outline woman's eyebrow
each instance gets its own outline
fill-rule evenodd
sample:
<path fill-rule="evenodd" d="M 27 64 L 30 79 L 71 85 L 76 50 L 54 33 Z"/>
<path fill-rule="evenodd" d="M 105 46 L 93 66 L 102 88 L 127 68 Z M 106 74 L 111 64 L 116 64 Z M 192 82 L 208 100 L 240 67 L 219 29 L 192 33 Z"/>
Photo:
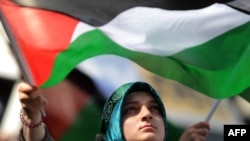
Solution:
<path fill-rule="evenodd" d="M 153 99 L 148 102 L 150 103 L 152 103 L 155 104 L 153 103 L 158 104 L 158 102 L 154 99 Z"/>
<path fill-rule="evenodd" d="M 135 104 L 139 102 L 137 101 L 126 101 L 125 103 L 124 101 L 124 106 L 132 104 Z"/>
<path fill-rule="evenodd" d="M 126 101 L 125 100 L 124 105 L 136 104 L 139 103 L 139 102 L 135 100 L 130 100 L 132 101 Z M 147 103 L 154 104 L 158 104 L 158 102 L 154 99 L 151 100 Z"/>

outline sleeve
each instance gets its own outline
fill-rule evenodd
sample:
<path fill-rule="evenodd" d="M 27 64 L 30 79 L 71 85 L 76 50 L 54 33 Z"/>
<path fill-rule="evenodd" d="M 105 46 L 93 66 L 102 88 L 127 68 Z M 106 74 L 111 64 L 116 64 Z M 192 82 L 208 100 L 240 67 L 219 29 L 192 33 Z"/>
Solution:
<path fill-rule="evenodd" d="M 54 140 L 51 135 L 50 135 L 47 127 L 45 126 L 44 125 L 45 129 L 45 135 L 43 139 L 40 141 L 54 141 Z M 21 128 L 19 134 L 19 141 L 25 141 L 23 134 L 23 128 Z"/>

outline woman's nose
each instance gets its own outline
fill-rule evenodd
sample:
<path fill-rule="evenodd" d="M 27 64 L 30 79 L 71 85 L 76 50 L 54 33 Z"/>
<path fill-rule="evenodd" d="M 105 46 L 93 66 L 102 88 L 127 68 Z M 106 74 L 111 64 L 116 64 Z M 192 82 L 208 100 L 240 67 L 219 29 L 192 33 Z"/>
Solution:
<path fill-rule="evenodd" d="M 141 109 L 141 116 L 142 120 L 145 120 L 152 119 L 152 113 L 151 112 L 147 107 L 143 106 Z"/>

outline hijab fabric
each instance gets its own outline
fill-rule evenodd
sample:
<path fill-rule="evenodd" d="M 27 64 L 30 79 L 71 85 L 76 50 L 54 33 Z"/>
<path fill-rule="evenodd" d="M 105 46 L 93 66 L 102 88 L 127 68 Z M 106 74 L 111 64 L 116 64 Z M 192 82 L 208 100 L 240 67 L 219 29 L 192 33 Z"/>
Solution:
<path fill-rule="evenodd" d="M 165 126 L 165 131 L 167 131 L 167 120 L 165 108 L 161 99 L 156 91 L 148 84 L 144 82 L 130 82 L 132 83 L 127 83 L 121 86 L 116 90 L 113 93 L 108 100 L 107 100 L 103 109 L 102 118 L 102 122 L 101 131 L 104 135 L 104 137 L 105 141 L 123 141 L 125 140 L 122 133 L 122 109 L 124 100 L 127 94 L 138 91 L 144 91 L 150 93 L 155 99 L 161 108 L 161 111 L 163 118 Z M 166 139 L 166 133 L 164 139 L 165 141 Z"/>

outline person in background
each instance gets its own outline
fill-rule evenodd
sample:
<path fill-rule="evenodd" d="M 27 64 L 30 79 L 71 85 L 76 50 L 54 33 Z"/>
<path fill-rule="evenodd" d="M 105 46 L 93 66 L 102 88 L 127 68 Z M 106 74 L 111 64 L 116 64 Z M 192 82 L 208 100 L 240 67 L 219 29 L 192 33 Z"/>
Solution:
<path fill-rule="evenodd" d="M 165 109 L 161 99 L 155 90 L 148 84 L 144 82 L 132 82 L 120 86 L 110 97 L 106 102 L 103 109 L 101 131 L 103 132 L 97 136 L 96 140 L 114 141 L 115 140 L 137 140 L 148 141 L 146 140 L 155 141 L 166 140 L 167 134 L 169 133 L 167 129 L 167 118 Z M 22 108 L 21 111 L 21 119 L 23 123 L 23 127 L 20 131 L 20 140 L 31 141 L 53 141 L 53 139 L 50 135 L 46 126 L 42 121 L 42 109 L 46 106 L 48 102 L 39 88 L 30 85 L 26 83 L 21 83 L 18 88 L 19 96 Z M 186 128 L 178 141 L 205 141 L 208 134 L 209 124 L 205 122 L 199 122 Z"/>

